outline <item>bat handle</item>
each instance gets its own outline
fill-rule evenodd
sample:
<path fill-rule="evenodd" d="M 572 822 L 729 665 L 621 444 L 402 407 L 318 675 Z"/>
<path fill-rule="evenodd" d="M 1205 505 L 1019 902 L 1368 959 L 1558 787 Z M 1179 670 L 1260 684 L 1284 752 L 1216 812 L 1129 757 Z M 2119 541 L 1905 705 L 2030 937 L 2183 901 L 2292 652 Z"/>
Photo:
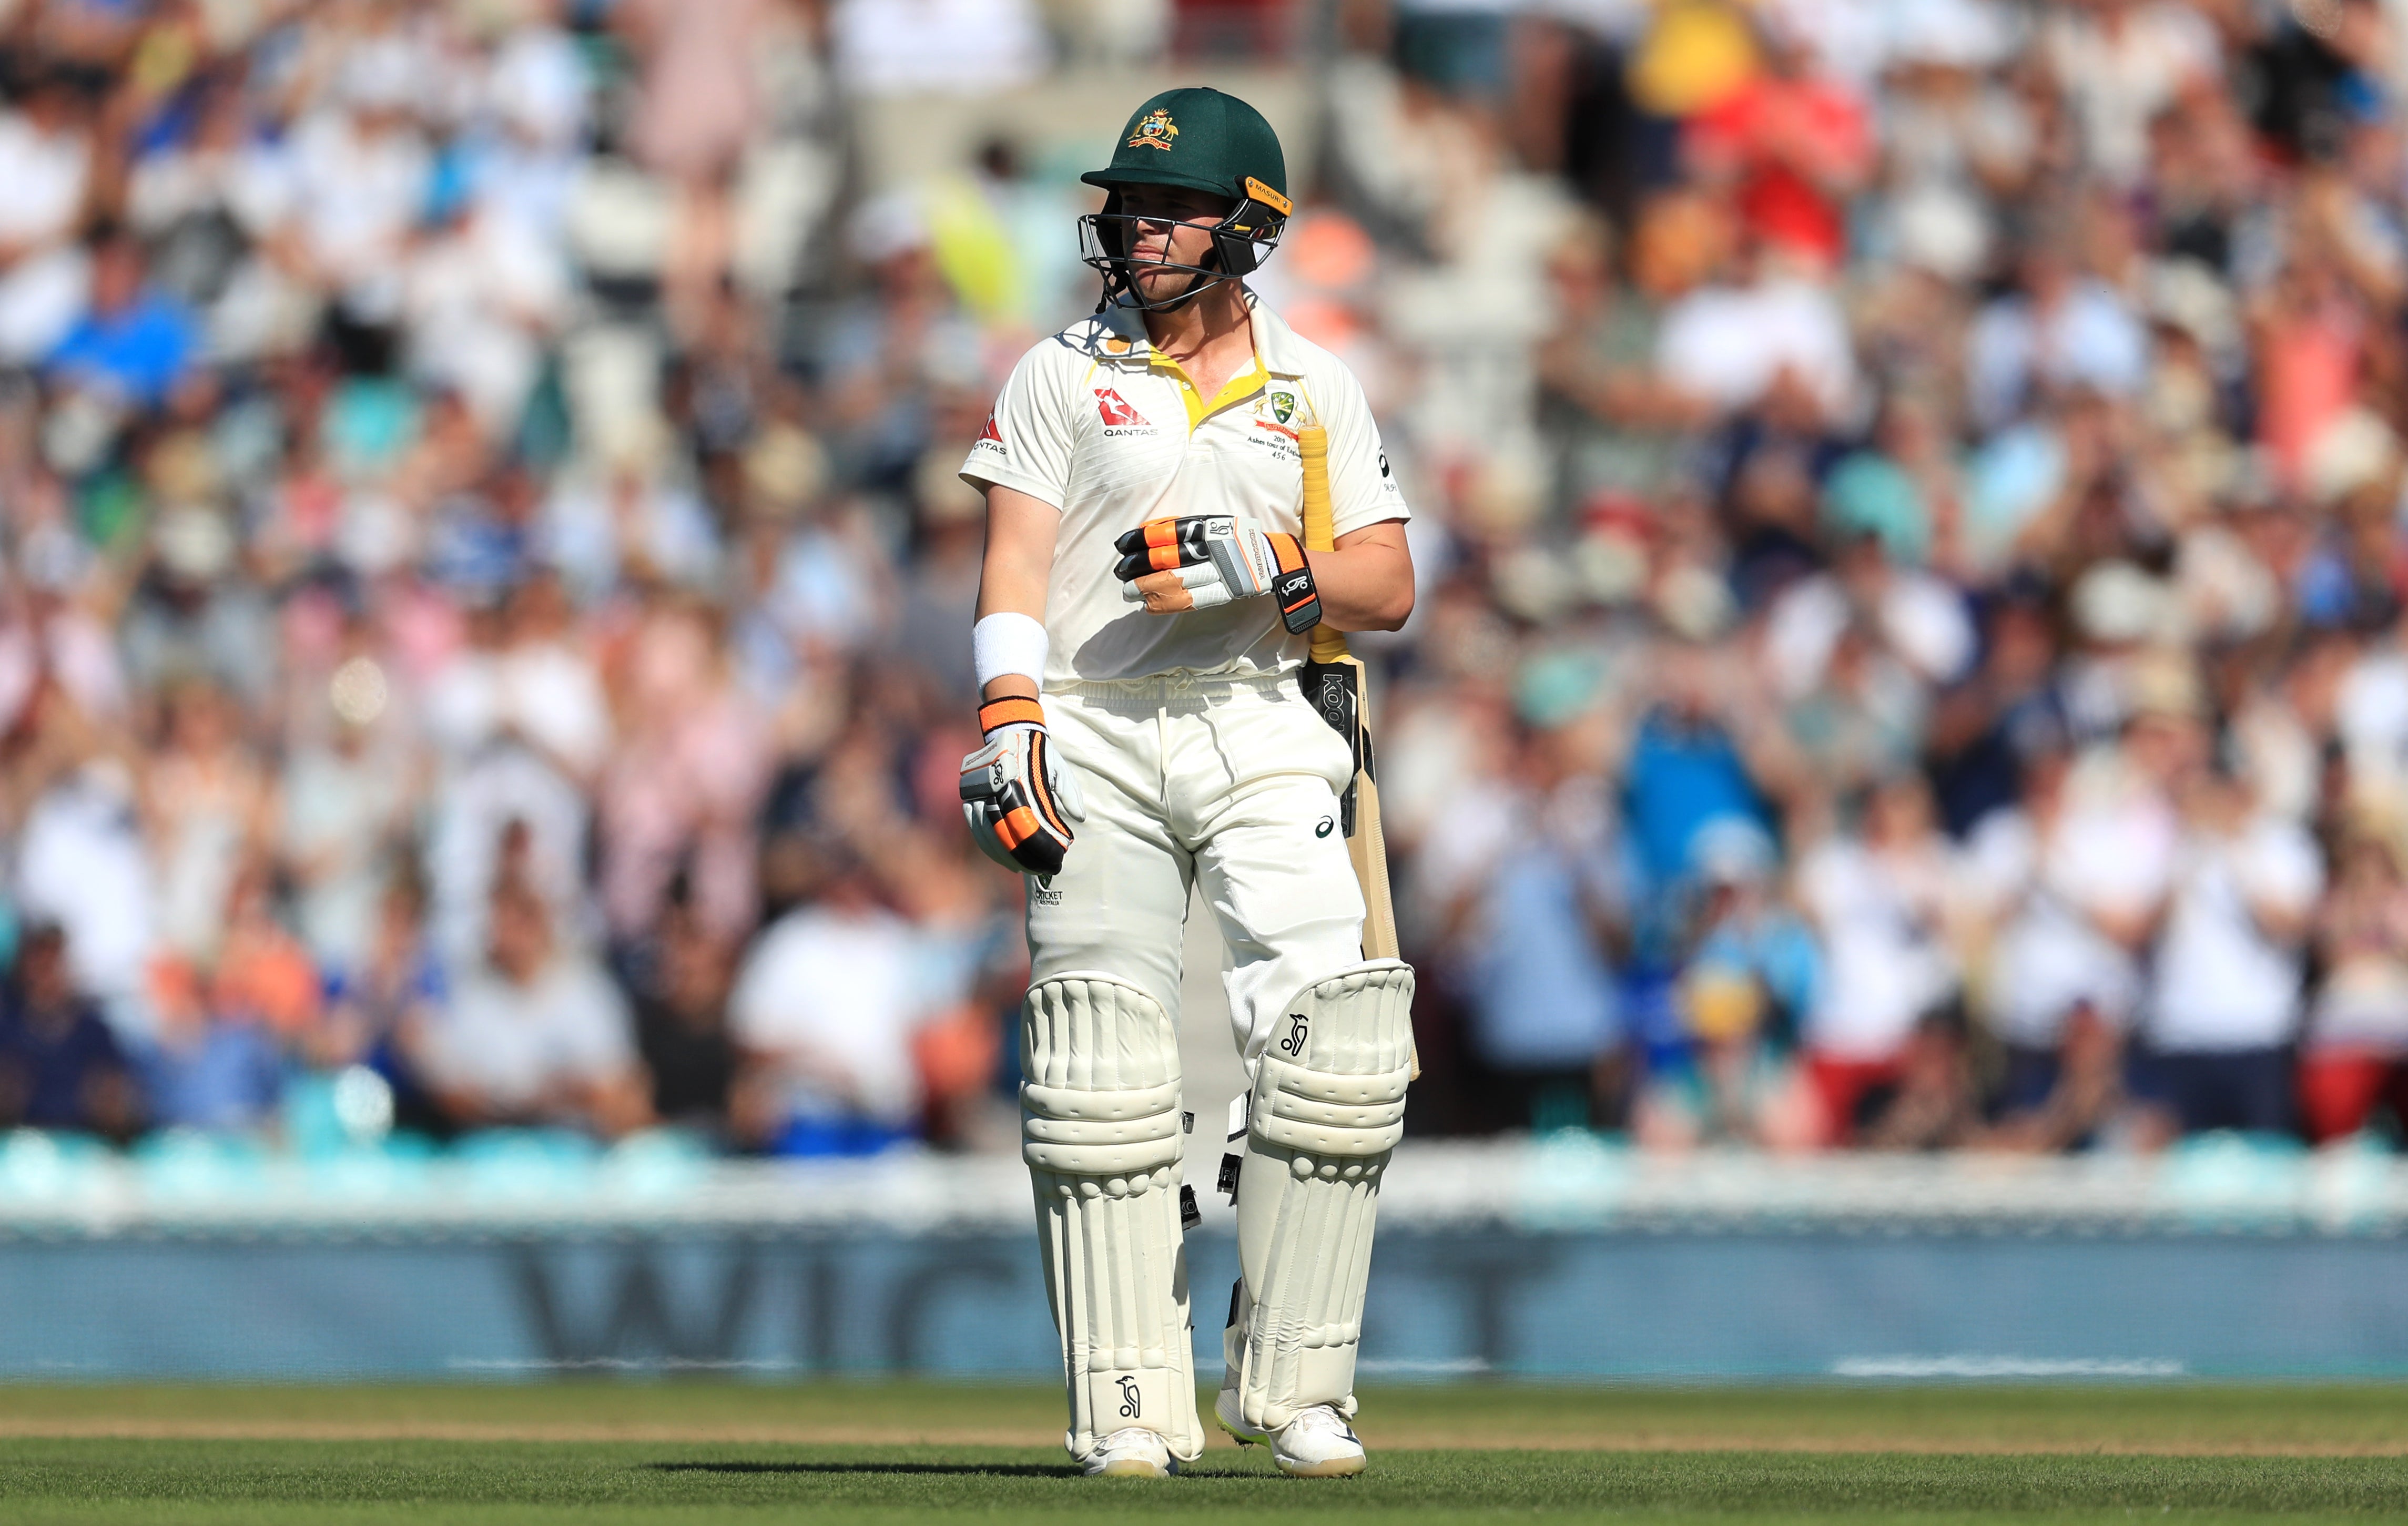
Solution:
<path fill-rule="evenodd" d="M 1327 438 L 1325 427 L 1316 423 L 1303 426 L 1298 432 L 1298 445 L 1302 467 L 1302 486 L 1299 517 L 1302 542 L 1307 550 L 1327 550 L 1334 547 L 1334 513 L 1327 462 Z"/>
<path fill-rule="evenodd" d="M 1300 511 L 1301 540 L 1307 551 L 1326 551 L 1334 549 L 1334 519 L 1327 463 L 1327 438 L 1325 427 L 1313 422 L 1298 429 L 1298 444 L 1302 464 L 1302 491 Z M 1310 651 L 1312 662 L 1326 663 L 1341 660 L 1349 654 L 1345 635 L 1325 623 L 1312 629 Z"/>

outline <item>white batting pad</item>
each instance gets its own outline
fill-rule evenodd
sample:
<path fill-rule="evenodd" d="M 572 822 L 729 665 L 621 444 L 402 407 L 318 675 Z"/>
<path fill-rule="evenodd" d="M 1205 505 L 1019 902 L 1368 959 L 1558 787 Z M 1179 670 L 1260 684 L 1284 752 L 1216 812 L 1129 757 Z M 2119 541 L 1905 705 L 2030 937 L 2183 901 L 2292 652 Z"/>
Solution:
<path fill-rule="evenodd" d="M 1024 1157 L 1030 1167 L 1047 1283 L 1063 1348 L 1071 1419 L 1065 1444 L 1082 1462 L 1102 1436 L 1130 1426 L 1159 1432 L 1175 1456 L 1191 1461 L 1203 1449 L 1193 1374 L 1187 1279 L 1178 1195 L 1182 1149 L 1178 1047 L 1174 1025 L 1160 1005 L 1136 987 L 1103 975 L 1073 973 L 1032 986 L 1023 1005 Z"/>
<path fill-rule="evenodd" d="M 1227 1378 L 1247 1423 L 1277 1431 L 1301 1407 L 1330 1403 L 1349 1418 L 1380 1178 L 1399 1138 L 1412 1070 L 1413 972 L 1399 961 L 1366 963 L 1308 987 L 1290 1003 L 1256 1068 L 1237 1207 L 1242 1276 L 1225 1341 Z"/>

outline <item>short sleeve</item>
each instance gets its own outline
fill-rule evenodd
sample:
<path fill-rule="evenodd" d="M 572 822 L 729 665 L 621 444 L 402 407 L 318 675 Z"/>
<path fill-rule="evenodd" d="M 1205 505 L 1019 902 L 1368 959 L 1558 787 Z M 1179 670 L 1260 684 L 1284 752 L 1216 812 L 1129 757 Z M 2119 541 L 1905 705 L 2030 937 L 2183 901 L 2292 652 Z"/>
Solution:
<path fill-rule="evenodd" d="M 762 937 L 740 967 L 727 1002 L 728 1025 L 732 1035 L 740 1047 L 755 1049 L 776 1048 L 781 1037 L 778 1019 L 779 1001 L 785 928 L 773 925 Z"/>
<path fill-rule="evenodd" d="M 2247 839 L 2243 869 L 2244 882 L 2251 896 L 2299 915 L 2309 910 L 2322 892 L 2325 879 L 2322 860 L 2314 839 L 2302 829 L 2286 821 L 2261 820 Z"/>
<path fill-rule="evenodd" d="M 1340 536 L 1379 522 L 1410 519 L 1411 515 L 1393 474 L 1361 384 L 1341 369 L 1317 391 L 1316 399 L 1327 431 L 1334 535 Z"/>
<path fill-rule="evenodd" d="M 562 1059 L 565 1068 L 586 1081 L 601 1081 L 622 1073 L 636 1062 L 631 1014 L 621 992 L 598 968 L 581 967 L 569 998 L 560 1035 L 564 1042 Z"/>
<path fill-rule="evenodd" d="M 1004 486 L 1028 494 L 1059 509 L 1066 505 L 1071 474 L 1073 438 L 1066 389 L 1060 384 L 1059 364 L 1069 356 L 1057 340 L 1050 340 L 1034 347 L 1016 364 L 958 475 L 974 487 Z"/>

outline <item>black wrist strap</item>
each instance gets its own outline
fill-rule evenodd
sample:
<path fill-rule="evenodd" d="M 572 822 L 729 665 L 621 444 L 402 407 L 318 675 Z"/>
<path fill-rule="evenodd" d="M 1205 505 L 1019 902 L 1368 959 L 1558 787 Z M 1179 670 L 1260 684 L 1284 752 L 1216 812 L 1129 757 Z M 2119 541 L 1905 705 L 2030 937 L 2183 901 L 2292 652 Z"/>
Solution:
<path fill-rule="evenodd" d="M 1280 532 L 1268 535 L 1279 565 L 1272 581 L 1272 593 L 1280 608 L 1283 626 L 1290 635 L 1302 635 L 1321 623 L 1322 614 L 1312 569 L 1296 536 Z"/>

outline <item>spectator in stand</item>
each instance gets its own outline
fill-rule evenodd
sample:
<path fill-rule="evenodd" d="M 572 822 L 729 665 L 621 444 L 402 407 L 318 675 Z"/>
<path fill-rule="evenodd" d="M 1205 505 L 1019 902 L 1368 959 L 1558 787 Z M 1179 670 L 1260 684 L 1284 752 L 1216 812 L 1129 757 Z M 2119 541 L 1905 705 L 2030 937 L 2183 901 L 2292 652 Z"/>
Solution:
<path fill-rule="evenodd" d="M 128 235 L 114 232 L 102 236 L 93 264 L 91 307 L 48 359 L 50 376 L 72 386 L 94 389 L 114 403 L 137 407 L 156 407 L 173 394 L 198 358 L 200 336 L 194 318 L 179 301 L 147 281 L 142 248 Z"/>
<path fill-rule="evenodd" d="M 1684 150 L 1696 179 L 1709 186 L 1727 185 L 1746 232 L 1799 268 L 1821 275 L 1836 270 L 1846 253 L 1844 206 L 1872 171 L 1875 146 L 1868 106 L 1845 82 L 1818 71 L 1808 34 L 1776 23 L 1770 27 L 1763 69 L 1721 102 L 1691 118 L 1685 125 Z"/>
<path fill-rule="evenodd" d="M 2121 1044 L 2136 1015 L 2142 976 L 2135 954 L 2154 924 L 2170 864 L 2094 817 L 2078 814 L 2069 790 L 2070 759 L 2050 753 L 2027 769 L 2021 805 L 1988 815 L 1975 830 L 1966 850 L 1968 891 L 1982 922 L 1987 960 L 1979 1015 L 2003 1051 L 2004 1068 L 1995 1103 L 2003 1121 L 2029 1137 L 2039 1125 L 2018 1121 L 2042 1113 L 2054 1120 L 2041 1132 L 2056 1136 L 2073 1117 L 2086 1126 L 2079 1134 L 2052 1138 L 2053 1146 L 2075 1145 L 2100 1121 L 2097 1104 L 2071 1100 L 2096 1089 L 2102 1048 L 2110 1070 L 2120 1069 Z"/>
<path fill-rule="evenodd" d="M 1538 353 L 1538 370 L 1551 432 L 1565 441 L 1563 491 L 1586 514 L 1646 515 L 1672 485 L 1685 431 L 1704 421 L 1706 410 L 1662 381 L 1655 367 L 1661 300 L 1668 291 L 1685 289 L 1690 278 L 1671 267 L 1680 257 L 1678 221 L 1711 217 L 1695 203 L 1668 197 L 1649 206 L 1630 252 L 1631 280 L 1627 286 L 1614 278 L 1612 239 L 1601 221 L 1577 220 L 1551 255 L 1549 270 L 1558 326 Z"/>
<path fill-rule="evenodd" d="M 0 1010 L 0 1120 L 10 1126 L 87 1133 L 122 1141 L 145 1122 L 145 1105 L 133 1070 L 96 1005 L 77 991 L 64 930 L 55 922 L 35 922 L 21 934 L 15 969 Z"/>
<path fill-rule="evenodd" d="M 610 1138 L 651 1122 L 653 1116 L 624 998 L 598 963 L 562 942 L 550 905 L 522 876 L 506 873 L 491 895 L 487 958 L 417 1032 L 410 1060 L 451 1127 L 543 1126 L 579 1129 Z"/>
<path fill-rule="evenodd" d="M 1860 828 L 1835 835 L 1806 852 L 1798 870 L 1799 902 L 1821 935 L 1826 972 L 1801 1028 L 1807 1071 L 1823 1106 L 1823 1138 L 1842 1145 L 1874 1123 L 1897 1096 L 1910 1054 L 1928 1020 L 1939 1017 L 1958 993 L 1961 979 L 1950 940 L 1956 916 L 1951 881 L 1955 856 L 1936 824 L 1928 784 L 1917 775 L 1893 777 L 1875 787 L 1863 806 Z"/>
<path fill-rule="evenodd" d="M 368 956 L 396 852 L 408 831 L 407 814 L 413 804 L 407 755 L 387 729 L 374 726 L 389 702 L 385 671 L 369 659 L 354 658 L 335 669 L 329 687 L 334 692 L 329 734 L 289 751 L 278 785 L 273 831 L 281 863 L 294 882 L 295 922 L 322 967 L 343 975 L 356 970 Z"/>
<path fill-rule="evenodd" d="M 254 859 L 236 868 L 215 922 L 223 934 L 205 954 L 162 952 L 150 969 L 150 1001 L 161 1023 L 158 1045 L 146 1057 L 155 1117 L 166 1125 L 205 1130 L 255 1132 L 270 1127 L 275 1118 L 289 1061 L 311 1048 L 323 1010 L 319 975 L 306 949 L 274 916 L 272 877 L 265 860 Z"/>
<path fill-rule="evenodd" d="M 49 355 L 77 322 L 90 292 L 91 264 L 88 249 L 75 238 L 90 201 L 96 147 L 91 103 L 62 70 L 37 65 L 37 73 L 0 120 L 0 182 L 16 188 L 0 215 L 0 360 L 15 367 L 36 364 Z"/>
<path fill-rule="evenodd" d="M 1730 280 L 1699 286 L 1668 307 L 1657 335 L 1656 370 L 1673 390 L 1732 416 L 1770 404 L 1819 424 L 1836 424 L 1856 404 L 1859 378 L 1846 321 L 1830 290 L 1786 270 L 1775 254 L 1759 245 L 1743 248 Z"/>
<path fill-rule="evenodd" d="M 1608 814 L 1604 780 L 1596 774 L 1599 738 L 1596 718 L 1552 714 L 1562 698 L 1543 692 L 1553 675 L 1543 662 L 1524 678 L 1523 720 L 1512 777 L 1463 802 L 1443 850 L 1457 865 L 1440 872 L 1460 887 L 1445 915 L 1451 956 L 1469 990 L 1469 1060 L 1483 1071 L 1497 1126 L 1534 1130 L 1618 1126 L 1624 1112 L 1628 1056 L 1612 965 L 1628 942 L 1629 893 L 1625 849 Z"/>
<path fill-rule="evenodd" d="M 2184 832 L 2149 994 L 2142 1091 L 2165 1115 L 2158 1127 L 2186 1133 L 2217 1128 L 2285 1133 L 2295 1126 L 2293 1052 L 2302 1016 L 2305 946 L 2325 877 L 2317 845 L 2297 823 L 2262 812 L 2237 780 L 2203 766 L 2188 770 L 2176 785 Z"/>
<path fill-rule="evenodd" d="M 2408 891 L 2392 841 L 2362 831 L 2345 839 L 2338 853 L 2334 887 L 2318 915 L 2315 939 L 2324 976 L 2313 1007 L 2300 1063 L 2300 1099 L 2310 1137 L 2320 1144 L 2349 1136 L 2365 1128 L 2378 1108 L 2388 1108 L 2395 1129 L 2408 1129 Z"/>
<path fill-rule="evenodd" d="M 662 1120 L 718 1136 L 725 1130 L 738 1055 L 727 1024 L 728 1002 L 734 973 L 734 949 L 677 893 L 663 916 L 648 977 L 638 983 L 634 1005 L 638 1046 L 652 1083 L 652 1112 Z"/>
<path fill-rule="evenodd" d="M 385 1078 L 395 1093 L 397 1117 L 405 1123 L 439 1128 L 439 1120 L 409 1064 L 422 1031 L 437 1015 L 449 994 L 446 973 L 428 947 L 424 926 L 425 896 L 419 880 L 407 863 L 394 866 L 379 905 L 373 930 L 362 959 L 329 980 L 326 1016 L 306 1058 L 320 1069 L 333 1071 L 356 1063 L 370 1066 Z"/>
<path fill-rule="evenodd" d="M 865 863 L 844 844 L 819 844 L 820 893 L 767 928 L 745 957 L 728 1004 L 731 1033 L 742 1057 L 735 1102 L 738 1136 L 754 1148 L 781 1155 L 867 1155 L 890 1148 L 912 1134 L 922 1104 L 922 1085 L 911 1049 L 914 1033 L 963 993 L 916 930 L 890 908 Z"/>
<path fill-rule="evenodd" d="M 1726 818 L 1710 824 L 1698 835 L 1693 879 L 1700 905 L 1674 998 L 1685 1042 L 1677 1057 L 1658 1063 L 1634 1112 L 1633 1134 L 1647 1148 L 1682 1149 L 1703 1144 L 1750 1144 L 1778 1150 L 1808 1149 L 1823 1141 L 1822 1106 L 1795 1062 L 1799 1020 L 1813 1003 L 1822 960 L 1812 931 L 1776 897 L 1777 849 L 1763 830 L 1742 819 Z"/>
<path fill-rule="evenodd" d="M 1662 892 L 1679 882 L 1690 864 L 1698 834 L 1710 823 L 1728 818 L 1763 821 L 1770 811 L 1760 780 L 1778 770 L 1770 759 L 1774 746 L 1761 714 L 1751 715 L 1730 663 L 1710 648 L 1684 643 L 1659 654 L 1661 700 L 1645 711 L 1623 765 L 1623 805 L 1647 893 Z"/>

